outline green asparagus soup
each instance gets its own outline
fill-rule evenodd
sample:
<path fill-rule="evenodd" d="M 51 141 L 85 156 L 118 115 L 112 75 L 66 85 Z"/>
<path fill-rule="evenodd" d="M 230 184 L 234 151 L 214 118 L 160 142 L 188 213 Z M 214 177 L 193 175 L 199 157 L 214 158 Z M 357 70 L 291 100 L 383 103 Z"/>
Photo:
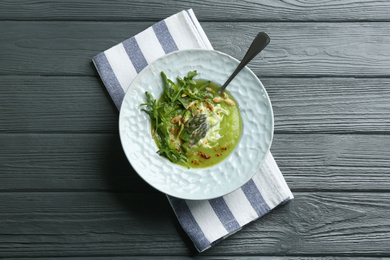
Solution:
<path fill-rule="evenodd" d="M 212 166 L 224 160 L 235 148 L 240 138 L 242 128 L 242 124 L 238 107 L 233 97 L 226 91 L 220 95 L 218 91 L 220 87 L 208 81 L 193 80 L 197 73 L 196 71 L 191 71 L 183 78 L 177 76 L 177 82 L 168 79 L 163 72 L 161 74 L 164 85 L 164 92 L 158 101 L 153 97 L 150 93 L 146 92 L 148 103 L 141 104 L 147 108 L 142 110 L 149 114 L 152 120 L 152 135 L 159 149 L 157 153 L 165 157 L 174 163 L 190 168 L 203 168 Z"/>

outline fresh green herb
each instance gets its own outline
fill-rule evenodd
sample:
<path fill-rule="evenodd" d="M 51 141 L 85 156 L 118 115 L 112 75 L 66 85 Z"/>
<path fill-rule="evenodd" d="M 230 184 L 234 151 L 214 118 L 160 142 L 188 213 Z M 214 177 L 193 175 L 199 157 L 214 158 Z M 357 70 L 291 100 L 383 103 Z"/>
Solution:
<path fill-rule="evenodd" d="M 162 79 L 164 84 L 165 92 L 169 100 L 173 103 L 177 101 L 183 92 L 183 90 L 190 89 L 191 86 L 196 85 L 196 82 L 192 79 L 197 75 L 197 71 L 190 71 L 184 79 L 177 77 L 178 83 L 179 84 L 175 84 L 172 80 L 168 79 L 165 73 L 161 72 Z M 182 103 L 181 101 L 178 102 Z M 186 92 L 189 90 L 185 91 Z"/>
<path fill-rule="evenodd" d="M 187 158 L 177 150 L 170 146 L 170 139 L 168 127 L 168 122 L 167 118 L 164 114 L 160 112 L 162 106 L 157 105 L 157 102 L 149 92 L 145 92 L 148 102 L 141 104 L 141 106 L 145 106 L 149 109 L 142 109 L 142 111 L 146 112 L 151 118 L 153 122 L 154 128 L 153 130 L 156 137 L 159 141 L 159 149 L 157 153 L 166 157 L 173 162 L 177 162 L 181 161 L 189 167 L 186 163 L 187 162 Z"/>
<path fill-rule="evenodd" d="M 166 100 L 159 104 L 149 92 L 145 92 L 147 98 L 147 102 L 140 105 L 148 107 L 145 109 L 141 109 L 149 115 L 153 123 L 153 132 L 158 144 L 159 150 L 156 152 L 160 155 L 164 156 L 173 162 L 182 162 L 189 167 L 187 163 L 187 157 L 180 151 L 180 147 L 174 146 L 175 140 L 172 139 L 170 133 L 171 129 L 170 119 L 177 115 L 183 115 L 184 122 L 189 120 L 191 116 L 191 112 L 187 108 L 187 104 L 193 100 L 199 100 L 205 97 L 204 96 L 200 96 L 198 92 L 191 94 L 193 87 L 197 83 L 192 79 L 199 74 L 195 71 L 190 71 L 184 79 L 177 77 L 178 84 L 167 78 L 165 72 L 161 72 L 162 81 L 163 81 Z M 184 123 L 179 125 L 180 127 L 177 136 L 178 139 L 184 131 Z M 185 93 L 188 97 L 184 98 L 185 95 L 182 97 Z M 193 142 L 194 138 L 191 139 L 191 145 Z"/>
<path fill-rule="evenodd" d="M 207 160 L 211 157 L 196 149 L 202 149 L 206 146 L 210 149 L 210 153 L 216 153 L 215 157 L 220 157 L 227 147 L 217 148 L 222 151 L 212 150 L 205 138 L 202 145 L 199 141 L 206 137 L 206 136 L 216 124 L 220 124 L 222 117 L 218 112 L 214 112 L 214 106 L 217 106 L 219 112 L 227 114 L 225 109 L 219 104 L 214 103 L 213 98 L 217 95 L 214 91 L 204 90 L 209 86 L 215 89 L 215 86 L 210 86 L 212 82 L 195 82 L 194 77 L 198 75 L 197 71 L 189 71 L 185 77 L 177 77 L 176 83 L 169 79 L 165 73 L 161 71 L 161 76 L 164 89 L 164 93 L 158 101 L 149 92 L 145 92 L 147 99 L 145 103 L 141 104 L 143 110 L 150 116 L 152 123 L 152 134 L 158 147 L 158 154 L 165 157 L 171 161 L 186 166 L 190 168 L 189 164 L 199 166 L 199 158 L 193 158 L 197 156 Z M 214 140 L 212 145 L 216 145 Z M 189 162 L 187 158 L 191 158 Z"/>

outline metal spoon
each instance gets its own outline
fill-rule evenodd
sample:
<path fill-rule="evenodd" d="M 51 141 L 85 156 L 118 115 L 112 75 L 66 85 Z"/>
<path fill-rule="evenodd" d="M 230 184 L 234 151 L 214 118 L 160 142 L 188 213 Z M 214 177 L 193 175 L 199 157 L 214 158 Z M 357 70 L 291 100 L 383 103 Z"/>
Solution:
<path fill-rule="evenodd" d="M 219 90 L 219 94 L 221 94 L 232 80 L 249 62 L 258 54 L 268 45 L 270 41 L 270 37 L 265 33 L 264 32 L 260 32 L 255 38 L 252 43 L 244 57 L 237 67 L 236 69 L 229 78 Z"/>

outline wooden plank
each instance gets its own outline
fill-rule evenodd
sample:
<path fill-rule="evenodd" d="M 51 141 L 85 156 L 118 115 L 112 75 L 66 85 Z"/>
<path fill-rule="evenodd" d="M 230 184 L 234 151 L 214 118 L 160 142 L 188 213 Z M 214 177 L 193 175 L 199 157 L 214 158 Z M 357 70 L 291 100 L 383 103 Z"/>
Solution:
<path fill-rule="evenodd" d="M 193 253 L 197 256 L 174 256 L 170 255 L 158 256 L 141 256 L 137 255 L 125 256 L 109 256 L 110 259 L 117 260 L 127 260 L 129 259 L 146 260 L 162 259 L 167 260 L 187 260 L 192 259 L 201 260 L 205 259 L 208 260 L 212 259 L 213 260 L 257 260 L 261 257 L 261 259 L 270 260 L 388 260 L 388 258 L 380 257 L 362 257 L 356 256 L 352 257 L 326 256 L 318 256 L 316 257 L 310 256 L 262 256 L 264 255 L 258 256 L 212 256 Z M 68 260 L 84 259 L 103 260 L 107 259 L 107 257 L 100 257 L 76 256 L 74 257 L 61 257 L 61 259 Z M 32 258 L 16 257 L 9 257 L 6 259 L 29 260 Z M 58 257 L 45 257 L 39 259 L 50 260 L 58 259 Z"/>
<path fill-rule="evenodd" d="M 39 193 L 17 192 L 15 193 L 0 193 L 0 255 L 4 257 L 105 256 L 143 256 L 191 256 L 195 252 L 191 243 L 179 225 L 164 195 L 160 194 L 142 194 L 87 192 L 76 193 L 48 192 Z M 390 224 L 388 220 L 390 193 L 317 193 L 297 193 L 294 200 L 247 226 L 239 232 L 202 254 L 202 256 L 241 256 L 245 255 L 258 256 L 265 255 L 280 256 L 341 256 L 389 256 Z"/>
<path fill-rule="evenodd" d="M 331 1 L 321 2 L 291 0 L 287 2 L 281 0 L 273 1 L 247 1 L 241 4 L 231 0 L 227 1 L 164 1 L 151 0 L 145 1 L 137 0 L 127 1 L 123 0 L 112 2 L 97 0 L 92 2 L 87 0 L 79 1 L 52 1 L 48 2 L 19 0 L 17 4 L 11 0 L 2 0 L 0 4 L 0 19 L 21 20 L 104 20 L 119 21 L 150 20 L 160 20 L 182 10 L 193 8 L 199 20 L 218 21 L 251 21 L 255 20 L 264 21 L 360 21 L 364 20 L 377 21 L 389 20 L 390 3 L 384 1 L 344 0 L 335 2 Z"/>
<path fill-rule="evenodd" d="M 304 133 L 308 132 L 325 133 L 377 133 L 388 134 L 390 129 L 390 105 L 388 101 L 390 98 L 390 80 L 376 78 L 370 79 L 348 78 L 313 78 L 309 79 L 299 78 L 284 78 L 280 79 L 272 78 L 264 78 L 262 81 L 270 97 L 273 107 L 276 133 Z"/>
<path fill-rule="evenodd" d="M 0 172 L 1 180 L 0 191 L 50 191 L 54 190 L 71 191 L 99 190 L 106 191 L 144 192 L 153 193 L 157 192 L 142 180 L 134 171 L 128 162 L 123 152 L 118 135 L 97 134 L 1 134 L 0 139 L 1 146 L 0 153 Z M 390 168 L 390 137 L 383 135 L 351 135 L 305 134 L 292 135 L 276 134 L 273 143 L 271 150 L 288 184 L 293 191 L 316 191 L 320 190 L 329 191 L 339 190 L 352 191 L 389 191 L 390 181 L 388 175 Z"/>
<path fill-rule="evenodd" d="M 2 132 L 24 132 L 69 133 L 76 132 L 80 133 L 99 132 L 103 132 L 118 133 L 118 112 L 103 84 L 99 78 L 91 77 L 42 77 L 38 76 L 30 77 L 7 77 L 0 77 L 3 86 L 0 89 L 0 107 L 2 112 L 0 115 L 0 128 Z"/>
<path fill-rule="evenodd" d="M 378 190 L 389 191 L 390 180 L 388 174 L 390 169 L 390 165 L 387 161 L 390 155 L 390 138 L 385 135 L 334 135 L 310 134 L 292 135 L 276 134 L 271 149 L 271 151 L 291 189 L 302 190 L 362 190 L 373 191 Z"/>
<path fill-rule="evenodd" d="M 211 260 L 209 259 L 216 260 L 258 260 L 260 256 L 203 256 L 202 254 L 198 254 L 195 256 L 174 256 L 170 255 L 164 256 L 138 256 L 111 256 L 108 258 L 115 260 L 126 260 L 130 259 L 145 260 L 153 259 L 176 260 L 202 259 Z M 379 257 L 336 257 L 332 256 L 308 257 L 280 256 L 261 256 L 261 259 L 268 260 L 384 260 L 387 258 Z M 98 260 L 106 260 L 108 257 L 79 257 L 61 257 L 61 260 L 89 259 Z M 44 260 L 56 260 L 59 258 L 53 257 L 45 257 Z M 18 258 L 6 258 L 8 259 L 29 260 L 32 258 Z"/>
<path fill-rule="evenodd" d="M 297 23 L 237 22 L 218 23 L 205 21 L 202 25 L 215 48 L 232 56 L 241 59 L 258 31 L 265 31 L 270 34 L 271 42 L 267 48 L 249 66 L 259 76 L 285 77 L 290 76 L 353 76 L 364 77 L 389 76 L 390 58 L 390 50 L 388 46 L 390 42 L 390 28 L 389 23 L 311 23 L 301 22 Z M 91 62 L 93 56 L 111 47 L 117 43 L 151 26 L 155 22 L 43 22 L 3 21 L 0 25 L 2 36 L 0 42 L 0 74 L 45 75 L 97 75 L 96 71 Z"/>
<path fill-rule="evenodd" d="M 32 134 L 25 135 L 0 135 L 1 145 L 0 154 L 1 190 L 65 190 L 69 191 L 86 190 L 133 191 L 156 192 L 137 175 L 130 165 L 123 151 L 118 135 L 108 135 L 86 134 L 79 135 L 65 134 L 52 135 Z"/>
<path fill-rule="evenodd" d="M 276 133 L 365 133 L 390 134 L 390 79 L 318 78 L 261 78 L 268 92 L 273 105 Z M 53 77 L 25 76 L 0 76 L 1 85 L 0 92 L 0 131 L 11 133 L 18 132 L 65 133 L 118 133 L 118 112 L 100 79 L 95 77 L 65 77 L 61 76 Z"/>

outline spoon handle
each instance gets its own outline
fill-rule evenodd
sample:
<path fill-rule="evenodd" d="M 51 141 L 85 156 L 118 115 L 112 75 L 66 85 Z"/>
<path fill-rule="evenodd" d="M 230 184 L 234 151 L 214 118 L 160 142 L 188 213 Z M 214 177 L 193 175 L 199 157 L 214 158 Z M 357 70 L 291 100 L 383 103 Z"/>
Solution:
<path fill-rule="evenodd" d="M 258 54 L 268 45 L 270 41 L 270 37 L 264 32 L 260 32 L 255 38 L 252 43 L 244 57 L 235 70 L 229 78 L 220 89 L 219 92 L 221 94 L 232 80 L 249 62 Z"/>

